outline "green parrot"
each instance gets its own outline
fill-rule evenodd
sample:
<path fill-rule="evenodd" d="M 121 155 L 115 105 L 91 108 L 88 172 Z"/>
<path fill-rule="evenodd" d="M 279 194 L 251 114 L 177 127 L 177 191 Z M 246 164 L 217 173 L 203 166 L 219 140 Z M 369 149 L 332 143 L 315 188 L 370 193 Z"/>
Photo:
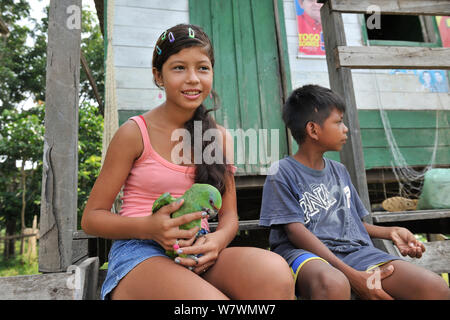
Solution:
<path fill-rule="evenodd" d="M 184 202 L 180 208 L 171 214 L 171 218 L 175 218 L 190 213 L 200 211 L 206 211 L 211 219 L 216 216 L 222 205 L 222 198 L 220 192 L 213 186 L 209 184 L 204 184 L 194 183 L 180 198 L 175 198 L 169 193 L 162 194 L 154 203 L 152 207 L 152 213 L 156 213 L 160 208 L 164 206 L 180 199 L 184 199 Z M 201 219 L 197 219 L 182 225 L 178 228 L 188 230 L 198 226 L 201 228 Z M 174 250 L 167 250 L 166 254 L 174 259 L 177 255 Z M 199 236 L 207 233 L 207 230 L 202 229 L 196 234 Z M 180 257 L 187 257 L 189 256 L 181 254 Z"/>

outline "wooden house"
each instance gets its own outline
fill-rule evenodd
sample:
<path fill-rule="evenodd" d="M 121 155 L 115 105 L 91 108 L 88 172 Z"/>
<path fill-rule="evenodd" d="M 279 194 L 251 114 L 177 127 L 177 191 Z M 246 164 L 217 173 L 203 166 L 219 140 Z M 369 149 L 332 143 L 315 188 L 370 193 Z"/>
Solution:
<path fill-rule="evenodd" d="M 151 58 L 155 41 L 164 30 L 178 23 L 188 22 L 202 26 L 212 39 L 216 54 L 214 87 L 221 98 L 221 109 L 215 112 L 216 120 L 230 130 L 257 131 L 256 144 L 262 146 L 255 163 L 249 161 L 252 155 L 246 145 L 254 143 L 250 137 L 236 135 L 235 154 L 245 154 L 243 163 L 237 163 L 238 208 L 241 232 L 236 239 L 243 239 L 247 245 L 266 246 L 267 232 L 260 238 L 257 232 L 245 238 L 247 230 L 261 231 L 253 221 L 247 225 L 244 221 L 258 218 L 261 190 L 266 174 L 265 168 L 275 159 L 269 150 L 273 144 L 278 145 L 277 156 L 281 158 L 296 151 L 297 147 L 281 121 L 280 108 L 292 89 L 305 84 L 314 83 L 329 87 L 343 95 L 348 108 L 346 117 L 351 129 L 349 146 L 341 153 L 327 155 L 345 163 L 365 205 L 369 204 L 365 172 L 370 183 L 370 171 L 391 167 L 393 163 L 386 137 L 386 122 L 379 116 L 386 113 L 398 146 L 410 165 L 426 166 L 434 149 L 435 153 L 434 165 L 450 165 L 448 116 L 450 111 L 447 79 L 447 92 L 434 92 L 420 83 L 420 73 L 403 69 L 450 69 L 448 49 L 438 50 L 442 44 L 432 19 L 425 17 L 418 18 L 422 41 L 400 39 L 401 50 L 396 51 L 391 40 L 375 39 L 366 28 L 365 8 L 371 3 L 360 0 L 327 0 L 322 13 L 327 56 L 305 56 L 298 53 L 298 34 L 296 18 L 296 0 L 232 0 L 226 1 L 204 0 L 95 0 L 97 12 L 104 27 L 106 76 L 105 85 L 105 146 L 116 127 L 130 117 L 155 107 L 164 100 L 164 93 L 155 87 L 152 80 Z M 68 8 L 81 9 L 81 0 L 51 0 L 49 20 L 46 107 L 46 126 L 40 226 L 39 269 L 44 275 L 0 278 L 1 299 L 96 299 L 104 275 L 99 268 L 107 258 L 108 242 L 82 233 L 76 224 L 77 139 L 78 101 L 81 29 L 67 25 Z M 427 15 L 449 14 L 449 0 L 402 0 L 396 1 L 372 0 L 390 14 L 413 15 L 422 12 Z M 431 210 L 421 212 L 390 214 L 386 222 L 418 222 L 424 232 L 449 232 L 450 210 Z M 412 261 L 438 273 L 449 272 L 449 240 L 426 244 L 427 254 L 423 259 Z M 263 129 L 274 130 L 278 141 L 272 142 L 269 134 L 258 134 Z M 405 45 L 431 49 L 425 54 L 421 50 L 405 49 Z M 374 244 L 393 254 L 392 246 Z M 395 71 L 380 69 L 395 65 Z M 372 219 L 374 223 L 382 224 L 383 220 Z M 245 144 L 238 139 L 251 141 Z"/>
<path fill-rule="evenodd" d="M 192 23 L 202 26 L 212 39 L 216 55 L 214 87 L 221 99 L 221 107 L 215 114 L 216 120 L 230 130 L 268 129 L 269 136 L 261 144 L 265 157 L 258 157 L 255 165 L 248 152 L 249 136 L 244 136 L 247 142 L 235 140 L 236 155 L 240 152 L 245 154 L 246 163 L 238 163 L 237 187 L 257 187 L 262 185 L 265 175 L 264 164 L 293 153 L 297 150 L 297 145 L 289 136 L 280 118 L 280 107 L 292 89 L 310 83 L 330 87 L 327 64 L 325 55 L 306 55 L 299 53 L 299 31 L 297 27 L 296 7 L 301 0 L 252 0 L 229 1 L 199 0 L 150 1 L 136 0 L 108 0 L 107 8 L 115 10 L 111 20 L 106 22 L 112 29 L 112 35 L 106 41 L 112 41 L 113 59 L 115 87 L 119 125 L 131 116 L 141 113 L 160 104 L 164 98 L 164 92 L 157 88 L 152 81 L 151 60 L 154 44 L 161 33 L 168 28 L 178 23 Z M 377 70 L 361 68 L 352 71 L 356 102 L 360 124 L 365 166 L 368 182 L 378 182 L 382 168 L 387 181 L 394 180 L 391 167 L 397 165 L 387 139 L 386 129 L 391 131 L 400 152 L 410 166 L 425 166 L 431 163 L 434 150 L 433 165 L 446 166 L 450 165 L 450 127 L 449 123 L 450 101 L 446 71 L 434 70 L 443 76 L 444 86 L 438 93 L 426 86 L 423 79 L 424 70 L 404 69 Z M 393 34 L 376 35 L 366 24 L 371 15 L 344 13 L 343 18 L 346 39 L 349 46 L 391 46 L 402 45 L 422 47 L 438 47 L 442 45 L 435 16 L 398 16 L 380 23 L 392 26 Z M 270 154 L 270 129 L 278 129 L 278 154 Z M 402 31 L 395 28 L 406 23 L 416 26 Z M 391 128 L 383 124 L 381 114 L 385 114 Z M 339 160 L 339 153 L 329 153 L 330 158 Z M 402 39 L 403 32 L 405 40 L 376 40 L 380 38 Z"/>

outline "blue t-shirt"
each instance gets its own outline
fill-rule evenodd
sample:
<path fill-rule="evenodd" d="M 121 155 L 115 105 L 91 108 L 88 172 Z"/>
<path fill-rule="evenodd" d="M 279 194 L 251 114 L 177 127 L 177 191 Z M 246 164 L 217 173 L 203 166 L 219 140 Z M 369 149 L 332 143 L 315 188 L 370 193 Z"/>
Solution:
<path fill-rule="evenodd" d="M 363 270 L 370 266 L 386 261 L 398 259 L 398 257 L 391 256 L 374 247 L 369 235 L 363 225 L 362 218 L 369 213 L 361 201 L 346 169 L 341 163 L 324 158 L 324 169 L 316 170 L 305 166 L 291 157 L 287 157 L 272 165 L 264 185 L 260 218 L 260 225 L 271 227 L 269 242 L 272 250 L 280 254 L 291 264 L 298 256 L 306 251 L 296 247 L 289 241 L 283 225 L 296 222 L 301 223 L 316 236 L 336 255 L 355 268 Z M 367 257 L 364 263 L 359 262 L 362 256 Z"/>

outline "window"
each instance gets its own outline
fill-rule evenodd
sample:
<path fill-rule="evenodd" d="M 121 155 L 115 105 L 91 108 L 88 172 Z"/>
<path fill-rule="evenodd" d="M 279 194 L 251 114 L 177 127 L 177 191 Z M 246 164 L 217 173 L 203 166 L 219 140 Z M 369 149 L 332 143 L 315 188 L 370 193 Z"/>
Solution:
<path fill-rule="evenodd" d="M 365 22 L 369 19 L 370 15 L 366 14 L 363 17 L 364 20 L 362 24 L 363 28 L 363 36 L 366 44 L 373 45 L 406 46 L 440 47 L 441 43 L 436 22 L 435 17 L 431 16 L 390 15 L 380 15 L 380 28 L 368 28 Z"/>

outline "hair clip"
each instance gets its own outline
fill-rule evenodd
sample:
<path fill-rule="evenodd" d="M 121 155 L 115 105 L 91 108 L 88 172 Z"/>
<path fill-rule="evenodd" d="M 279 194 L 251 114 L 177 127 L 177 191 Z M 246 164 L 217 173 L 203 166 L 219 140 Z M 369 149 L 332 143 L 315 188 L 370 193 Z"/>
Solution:
<path fill-rule="evenodd" d="M 162 51 L 157 44 L 155 48 L 156 50 L 158 55 L 161 55 Z"/>
<path fill-rule="evenodd" d="M 189 33 L 189 37 L 191 38 L 195 38 L 195 33 L 193 29 L 189 27 L 188 29 Z"/>
<path fill-rule="evenodd" d="M 171 43 L 174 42 L 175 39 L 173 33 L 171 32 L 170 31 L 168 36 L 169 40 Z"/>
<path fill-rule="evenodd" d="M 161 37 L 161 41 L 165 40 L 167 32 L 166 30 L 162 35 Z"/>

